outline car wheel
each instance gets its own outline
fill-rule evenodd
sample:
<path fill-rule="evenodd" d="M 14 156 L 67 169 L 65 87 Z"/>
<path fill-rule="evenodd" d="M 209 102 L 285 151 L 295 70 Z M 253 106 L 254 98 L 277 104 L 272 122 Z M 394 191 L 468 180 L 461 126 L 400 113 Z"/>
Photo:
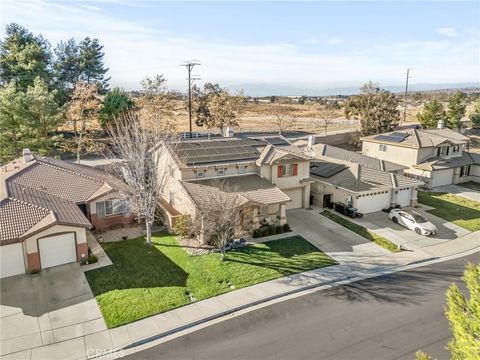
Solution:
<path fill-rule="evenodd" d="M 420 235 L 422 235 L 422 232 L 420 228 L 415 228 L 415 232 Z"/>
<path fill-rule="evenodd" d="M 397 217 L 393 217 L 392 220 L 394 223 L 398 223 L 398 218 Z"/>

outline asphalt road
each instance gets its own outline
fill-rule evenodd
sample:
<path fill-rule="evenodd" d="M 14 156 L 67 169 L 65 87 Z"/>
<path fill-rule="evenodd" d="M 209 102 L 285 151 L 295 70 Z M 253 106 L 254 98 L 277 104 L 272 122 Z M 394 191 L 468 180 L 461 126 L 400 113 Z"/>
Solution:
<path fill-rule="evenodd" d="M 436 264 L 314 293 L 257 310 L 205 328 L 187 335 L 131 355 L 126 359 L 263 359 L 369 359 L 414 359 L 415 350 L 421 349 L 438 359 L 448 359 L 448 352 L 444 349 L 451 335 L 444 315 L 445 293 L 451 282 L 460 283 L 465 263 L 469 261 L 478 263 L 480 257 L 478 253 L 470 256 Z"/>

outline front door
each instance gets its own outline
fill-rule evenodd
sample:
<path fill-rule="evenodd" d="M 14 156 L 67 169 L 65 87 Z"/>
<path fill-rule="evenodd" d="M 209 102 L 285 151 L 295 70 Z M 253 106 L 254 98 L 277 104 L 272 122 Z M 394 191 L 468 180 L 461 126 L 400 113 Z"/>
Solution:
<path fill-rule="evenodd" d="M 323 208 L 327 208 L 330 207 L 331 201 L 331 196 L 333 195 L 329 194 L 324 194 L 323 197 Z"/>

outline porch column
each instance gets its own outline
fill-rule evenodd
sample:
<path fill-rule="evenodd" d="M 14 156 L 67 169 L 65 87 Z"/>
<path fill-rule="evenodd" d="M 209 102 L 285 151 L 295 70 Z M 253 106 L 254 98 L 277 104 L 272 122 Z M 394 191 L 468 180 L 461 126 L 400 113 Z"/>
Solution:
<path fill-rule="evenodd" d="M 257 206 L 253 206 L 252 210 L 253 212 L 252 221 L 253 225 L 253 229 L 255 229 L 259 228 L 260 225 L 259 220 L 259 208 Z"/>
<path fill-rule="evenodd" d="M 287 220 L 286 217 L 286 204 L 280 204 L 280 225 L 282 225 L 286 224 Z"/>

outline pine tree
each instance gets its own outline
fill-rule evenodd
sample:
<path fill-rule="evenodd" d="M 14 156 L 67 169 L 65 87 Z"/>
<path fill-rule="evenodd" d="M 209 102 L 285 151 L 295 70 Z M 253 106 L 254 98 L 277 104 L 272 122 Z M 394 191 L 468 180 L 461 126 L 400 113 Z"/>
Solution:
<path fill-rule="evenodd" d="M 127 95 L 123 89 L 118 88 L 114 88 L 112 91 L 108 92 L 104 99 L 102 107 L 100 111 L 99 118 L 100 125 L 105 129 L 111 124 L 112 124 L 114 119 L 122 114 L 130 110 L 134 107 L 134 103 L 132 99 Z"/>
<path fill-rule="evenodd" d="M 81 74 L 80 61 L 80 50 L 75 40 L 72 38 L 65 42 L 61 41 L 54 50 L 55 56 L 56 57 L 53 66 L 55 74 L 56 83 L 60 93 L 60 103 L 65 103 L 73 90 L 75 84 L 78 80 Z"/>
<path fill-rule="evenodd" d="M 446 115 L 447 115 L 447 126 L 452 129 L 459 129 L 461 126 L 461 120 L 465 115 L 466 108 L 465 99 L 465 94 L 461 92 L 457 92 L 450 98 Z"/>
<path fill-rule="evenodd" d="M 34 80 L 37 76 L 46 81 L 50 81 L 51 75 L 51 54 L 49 42 L 40 35 L 36 36 L 23 27 L 14 23 L 12 23 L 6 26 L 6 36 L 0 43 L 0 79 L 5 83 L 12 81 L 16 81 L 18 91 L 26 91 L 27 87 L 33 85 Z"/>
<path fill-rule="evenodd" d="M 110 77 L 106 78 L 105 75 L 109 69 L 104 66 L 103 60 L 104 54 L 103 49 L 103 45 L 100 45 L 99 40 L 86 37 L 79 45 L 79 63 L 81 72 L 80 76 L 80 80 L 89 83 L 96 82 L 100 93 L 103 94 L 108 91 Z"/>
<path fill-rule="evenodd" d="M 425 103 L 422 112 L 417 114 L 417 119 L 423 127 L 428 129 L 431 128 L 436 128 L 439 120 L 446 121 L 446 114 L 443 105 L 439 101 L 435 99 L 427 103 Z"/>
<path fill-rule="evenodd" d="M 470 297 L 466 298 L 459 289 L 456 284 L 452 284 L 447 292 L 447 305 L 446 314 L 450 324 L 453 336 L 451 341 L 447 344 L 450 351 L 452 360 L 473 360 L 480 359 L 480 265 L 475 265 L 471 263 L 467 265 L 463 278 L 469 293 Z"/>

